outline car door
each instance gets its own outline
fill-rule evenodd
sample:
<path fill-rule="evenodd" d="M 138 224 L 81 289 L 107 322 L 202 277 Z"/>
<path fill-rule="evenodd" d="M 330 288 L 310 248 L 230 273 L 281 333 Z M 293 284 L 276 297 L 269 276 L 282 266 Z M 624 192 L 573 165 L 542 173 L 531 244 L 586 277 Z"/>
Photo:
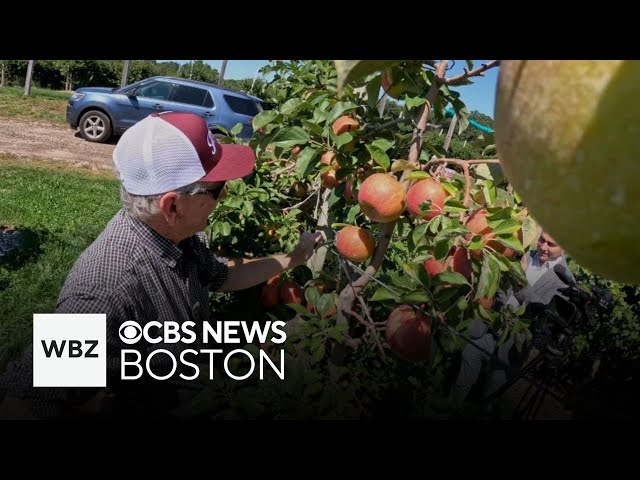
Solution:
<path fill-rule="evenodd" d="M 170 98 L 176 85 L 172 82 L 160 81 L 155 81 L 136 89 L 135 93 L 138 103 L 138 121 L 143 119 L 152 113 L 156 113 L 165 111 L 172 110 L 170 103 Z"/>
<path fill-rule="evenodd" d="M 208 89 L 188 85 L 176 84 L 171 96 L 171 109 L 175 111 L 194 113 L 203 117 L 210 127 L 216 123 L 218 114 L 212 97 Z"/>
<path fill-rule="evenodd" d="M 122 91 L 122 94 L 116 96 L 116 107 L 112 113 L 114 125 L 118 130 L 126 130 L 153 112 L 157 112 L 167 110 L 168 100 L 173 88 L 173 83 L 153 80 L 134 85 L 127 89 Z"/>

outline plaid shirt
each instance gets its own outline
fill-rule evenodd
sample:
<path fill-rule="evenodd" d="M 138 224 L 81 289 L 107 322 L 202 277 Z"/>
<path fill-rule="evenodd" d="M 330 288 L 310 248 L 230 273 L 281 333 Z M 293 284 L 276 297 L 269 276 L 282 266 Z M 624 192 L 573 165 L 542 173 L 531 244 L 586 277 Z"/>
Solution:
<path fill-rule="evenodd" d="M 119 338 L 119 327 L 124 321 L 134 320 L 142 327 L 150 321 L 192 321 L 196 322 L 195 332 L 201 331 L 201 323 L 209 320 L 209 292 L 219 289 L 227 278 L 227 265 L 225 260 L 216 256 L 208 247 L 207 237 L 202 232 L 176 245 L 160 235 L 145 224 L 120 210 L 93 243 L 79 258 L 68 276 L 58 299 L 56 313 L 107 313 L 107 387 L 120 398 L 122 408 L 146 413 L 175 406 L 182 387 L 194 389 L 196 381 L 186 383 L 179 378 L 180 369 L 167 381 L 154 381 L 146 373 L 137 381 L 120 381 L 120 348 L 135 348 L 142 353 L 142 365 L 147 353 L 161 347 L 174 353 L 180 366 L 179 352 L 187 348 L 198 350 L 201 346 L 198 342 L 190 344 L 163 342 L 151 345 L 143 340 L 134 345 L 126 345 Z M 0 381 L 0 393 L 33 400 L 37 416 L 55 416 L 55 404 L 61 401 L 73 401 L 73 397 L 85 398 L 96 390 L 89 389 L 32 388 L 32 352 L 29 346 L 20 362 L 15 362 Z M 171 365 L 165 355 L 155 355 L 151 363 L 153 372 L 158 376 L 170 372 Z M 193 368 L 184 369 L 185 375 L 193 375 Z"/>

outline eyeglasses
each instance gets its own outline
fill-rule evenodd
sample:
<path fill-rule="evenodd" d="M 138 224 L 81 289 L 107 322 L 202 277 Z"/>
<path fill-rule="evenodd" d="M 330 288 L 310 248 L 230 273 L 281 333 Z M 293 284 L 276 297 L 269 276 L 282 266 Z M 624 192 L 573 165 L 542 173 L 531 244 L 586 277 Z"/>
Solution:
<path fill-rule="evenodd" d="M 221 182 L 218 184 L 216 184 L 209 188 L 203 188 L 196 190 L 192 195 L 201 194 L 209 195 L 216 200 L 221 200 L 226 194 L 226 182 Z"/>

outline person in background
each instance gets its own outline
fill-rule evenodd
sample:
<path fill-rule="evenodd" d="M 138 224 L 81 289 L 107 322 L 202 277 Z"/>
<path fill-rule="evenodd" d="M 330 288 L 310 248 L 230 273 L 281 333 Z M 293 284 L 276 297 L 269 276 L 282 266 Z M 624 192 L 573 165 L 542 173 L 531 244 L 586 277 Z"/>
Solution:
<path fill-rule="evenodd" d="M 461 362 L 457 377 L 449 393 L 450 400 L 459 405 L 465 401 L 484 369 L 486 374 L 482 397 L 486 398 L 506 383 L 508 376 L 518 370 L 526 358 L 528 351 L 518 352 L 512 339 L 499 346 L 497 344 L 501 332 L 493 332 L 486 323 L 479 318 L 471 323 L 469 334 L 474 343 L 484 350 L 481 350 L 470 344 L 465 345 L 461 357 Z M 559 278 L 554 269 L 558 265 L 563 266 L 569 278 L 573 278 L 566 261 L 564 250 L 549 233 L 542 231 L 538 238 L 536 250 L 532 250 L 522 257 L 521 262 L 525 272 L 527 284 L 523 289 L 515 293 L 498 292 L 498 302 L 516 307 L 526 304 L 549 305 L 554 295 L 562 295 L 560 290 L 569 286 Z"/>

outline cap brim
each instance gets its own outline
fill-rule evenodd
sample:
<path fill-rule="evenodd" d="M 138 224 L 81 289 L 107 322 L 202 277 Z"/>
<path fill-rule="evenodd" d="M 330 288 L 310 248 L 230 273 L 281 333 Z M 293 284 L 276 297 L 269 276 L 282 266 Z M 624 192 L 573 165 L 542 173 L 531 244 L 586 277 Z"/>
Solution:
<path fill-rule="evenodd" d="M 214 168 L 199 181 L 208 182 L 216 182 L 236 179 L 244 177 L 250 173 L 254 168 L 256 162 L 256 158 L 253 149 L 245 145 L 231 144 L 218 144 L 222 151 L 221 159 Z"/>

